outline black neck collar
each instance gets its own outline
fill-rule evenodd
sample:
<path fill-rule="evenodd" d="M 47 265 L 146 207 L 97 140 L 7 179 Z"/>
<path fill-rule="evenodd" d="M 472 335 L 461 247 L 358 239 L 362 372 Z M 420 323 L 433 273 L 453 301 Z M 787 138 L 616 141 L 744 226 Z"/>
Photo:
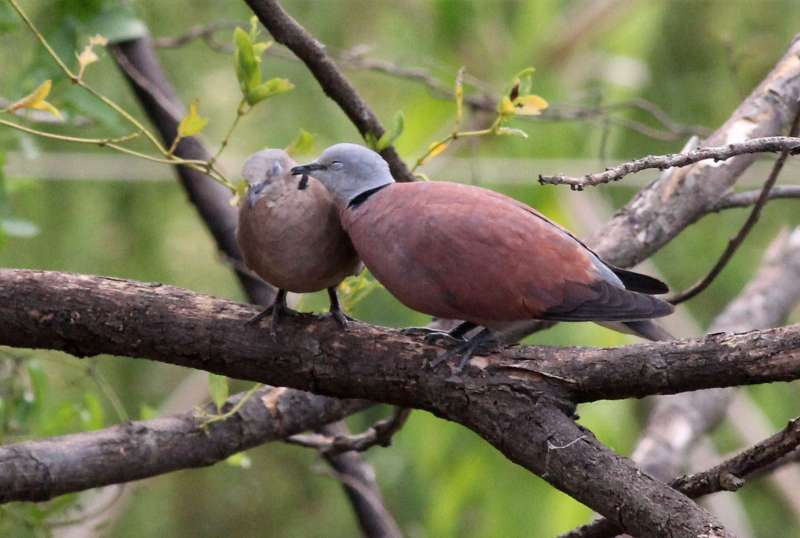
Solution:
<path fill-rule="evenodd" d="M 392 183 L 386 183 L 386 184 L 367 190 L 359 194 L 352 199 L 350 201 L 347 207 L 350 209 L 356 208 L 366 201 L 372 195 L 391 184 Z"/>

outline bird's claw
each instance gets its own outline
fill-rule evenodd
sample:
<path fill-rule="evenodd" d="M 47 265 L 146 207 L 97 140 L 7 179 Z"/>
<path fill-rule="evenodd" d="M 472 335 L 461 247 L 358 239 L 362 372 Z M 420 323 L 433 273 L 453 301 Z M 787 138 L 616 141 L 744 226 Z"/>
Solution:
<path fill-rule="evenodd" d="M 497 350 L 499 343 L 491 334 L 482 332 L 468 340 L 460 341 L 459 344 L 446 351 L 439 353 L 435 359 L 430 362 L 430 367 L 435 368 L 444 362 L 456 357 L 461 357 L 455 369 L 456 373 L 461 373 L 467 363 L 474 354 L 487 354 Z"/>
<path fill-rule="evenodd" d="M 331 310 L 323 317 L 330 317 L 340 326 L 341 330 L 346 331 L 348 327 L 350 321 L 356 321 L 355 319 L 347 315 L 341 310 Z"/>

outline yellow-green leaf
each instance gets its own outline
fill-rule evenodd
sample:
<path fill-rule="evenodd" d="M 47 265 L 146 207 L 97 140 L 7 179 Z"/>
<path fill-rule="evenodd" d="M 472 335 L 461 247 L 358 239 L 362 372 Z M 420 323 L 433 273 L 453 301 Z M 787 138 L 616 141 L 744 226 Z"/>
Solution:
<path fill-rule="evenodd" d="M 534 115 L 538 115 L 549 106 L 548 101 L 537 95 L 522 95 L 513 101 L 514 113 L 518 115 L 524 115 L 529 116 Z"/>
<path fill-rule="evenodd" d="M 239 206 L 241 202 L 245 197 L 249 188 L 249 183 L 244 180 L 240 180 L 234 183 L 235 189 L 233 192 L 233 197 L 229 200 L 229 204 L 234 207 Z"/>
<path fill-rule="evenodd" d="M 244 469 L 249 469 L 252 465 L 252 461 L 248 455 L 243 452 L 239 452 L 228 457 L 225 461 L 226 464 Z"/>
<path fill-rule="evenodd" d="M 463 115 L 463 102 L 464 98 L 463 81 L 465 68 L 461 67 L 458 72 L 455 81 L 455 88 L 454 93 L 456 105 L 456 126 L 460 125 Z"/>
<path fill-rule="evenodd" d="M 304 129 L 300 129 L 300 131 L 295 139 L 286 147 L 285 151 L 293 156 L 307 154 L 311 153 L 313 149 L 315 140 L 314 135 Z"/>
<path fill-rule="evenodd" d="M 446 150 L 449 145 L 451 141 L 449 139 L 443 142 L 436 142 L 432 143 L 429 147 L 429 152 L 426 156 L 420 163 L 420 165 L 424 164 L 428 162 Z"/>
<path fill-rule="evenodd" d="M 500 100 L 498 104 L 498 114 L 504 117 L 511 116 L 515 114 L 515 109 L 514 105 L 511 100 L 508 96 L 503 96 Z"/>
<path fill-rule="evenodd" d="M 404 129 L 404 116 L 402 111 L 398 111 L 394 116 L 391 127 L 379 138 L 375 145 L 376 151 L 381 151 L 394 144 L 394 143 L 402 133 Z"/>
<path fill-rule="evenodd" d="M 33 109 L 46 111 L 59 118 L 63 118 L 61 114 L 53 105 L 45 100 L 49 95 L 52 88 L 52 81 L 48 79 L 37 87 L 32 93 L 15 102 L 8 106 L 5 110 L 9 112 L 13 112 L 22 109 Z"/>
<path fill-rule="evenodd" d="M 287 92 L 291 90 L 295 87 L 288 79 L 278 78 L 273 78 L 253 88 L 248 88 L 248 92 L 246 94 L 247 103 L 252 106 L 272 96 Z"/>
<path fill-rule="evenodd" d="M 209 373 L 208 376 L 208 385 L 209 393 L 218 411 L 221 409 L 228 397 L 229 393 L 229 386 L 227 377 L 220 375 Z"/>
<path fill-rule="evenodd" d="M 195 99 L 190 105 L 188 114 L 180 121 L 178 128 L 178 135 L 182 138 L 193 136 L 201 132 L 207 124 L 209 120 L 207 117 L 200 116 L 198 112 L 198 106 L 199 100 Z"/>

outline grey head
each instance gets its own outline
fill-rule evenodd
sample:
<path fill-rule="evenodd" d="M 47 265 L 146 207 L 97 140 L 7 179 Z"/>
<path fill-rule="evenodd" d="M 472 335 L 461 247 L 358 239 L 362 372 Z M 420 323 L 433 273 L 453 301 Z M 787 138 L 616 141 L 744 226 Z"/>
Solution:
<path fill-rule="evenodd" d="M 294 175 L 302 175 L 311 174 L 329 190 L 340 204 L 347 205 L 354 198 L 365 192 L 394 182 L 387 163 L 379 154 L 363 146 L 349 143 L 341 143 L 329 147 L 313 162 L 306 165 L 294 167 L 290 172 Z"/>
<path fill-rule="evenodd" d="M 249 184 L 246 201 L 251 209 L 259 199 L 267 193 L 269 186 L 279 186 L 276 184 L 288 181 L 291 177 L 290 170 L 295 163 L 283 149 L 265 149 L 250 156 L 245 162 L 242 169 L 242 176 Z"/>

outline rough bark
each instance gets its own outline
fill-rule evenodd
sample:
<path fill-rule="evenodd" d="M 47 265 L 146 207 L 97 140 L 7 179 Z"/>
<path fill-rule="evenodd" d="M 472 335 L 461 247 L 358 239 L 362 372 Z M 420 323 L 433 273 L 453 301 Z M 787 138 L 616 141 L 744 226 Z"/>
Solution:
<path fill-rule="evenodd" d="M 727 535 L 712 516 L 664 484 L 640 472 L 631 461 L 613 453 L 571 419 L 572 401 L 643 394 L 651 390 L 684 390 L 683 385 L 752 382 L 800 377 L 800 328 L 792 327 L 772 335 L 722 336 L 691 342 L 631 346 L 614 350 L 538 347 L 475 359 L 462 376 L 453 375 L 449 364 L 432 370 L 425 365 L 439 350 L 398 333 L 355 322 L 345 334 L 334 323 L 303 316 L 284 323 L 278 343 L 263 329 L 243 324 L 254 308 L 161 285 L 39 271 L 3 270 L 0 274 L 0 345 L 56 348 L 81 356 L 103 353 L 141 357 L 203 369 L 225 375 L 346 398 L 354 397 L 425 409 L 475 430 L 512 460 L 605 515 L 634 534 L 652 536 L 669 526 L 675 536 Z M 730 375 L 697 376 L 697 370 L 731 371 L 731 363 L 743 362 L 743 355 L 764 356 L 763 365 L 754 359 Z M 632 379 L 637 379 L 635 386 L 619 389 Z"/>
<path fill-rule="evenodd" d="M 327 398 L 293 390 L 264 387 L 256 392 L 232 418 L 202 427 L 207 418 L 195 411 L 151 420 L 128 422 L 111 428 L 0 447 L 0 502 L 17 501 L 44 501 L 63 494 L 100 486 L 136 480 L 179 469 L 211 465 L 243 450 L 302 431 L 310 424 L 323 425 L 367 406 L 368 402 Z M 240 395 L 228 401 L 226 408 L 238 402 Z M 208 406 L 208 413 L 216 412 Z"/>

